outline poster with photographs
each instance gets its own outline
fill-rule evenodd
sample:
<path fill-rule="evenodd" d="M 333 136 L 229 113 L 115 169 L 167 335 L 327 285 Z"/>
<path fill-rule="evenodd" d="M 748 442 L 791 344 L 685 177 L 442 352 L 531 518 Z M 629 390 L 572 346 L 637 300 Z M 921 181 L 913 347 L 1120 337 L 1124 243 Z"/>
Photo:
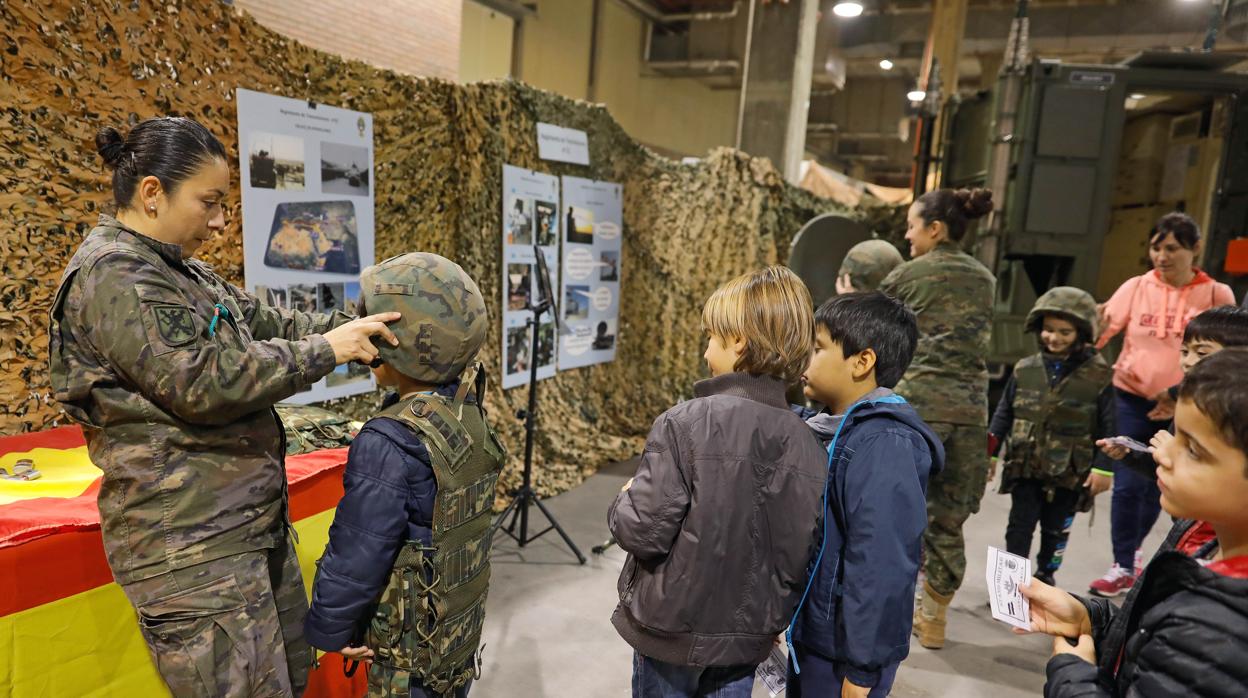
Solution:
<path fill-rule="evenodd" d="M 537 360 L 539 380 L 554 377 L 556 370 L 556 331 L 553 311 L 543 315 L 535 343 L 529 322 L 532 318 L 531 304 L 542 301 L 540 273 L 534 245 L 538 245 L 549 272 L 552 292 L 559 288 L 558 273 L 559 211 L 559 180 L 554 176 L 504 164 L 502 204 L 503 247 L 502 386 L 506 389 L 529 384 L 531 361 Z"/>
<path fill-rule="evenodd" d="M 312 313 L 327 313 L 339 309 L 353 315 L 360 294 L 359 273 L 374 262 L 373 144 L 372 115 L 238 88 L 237 93 L 245 280 L 248 289 L 269 305 Z M 288 400 L 297 403 L 317 402 L 365 392 L 375 388 L 369 368 L 352 364 L 338 367 L 328 377 Z"/>
<path fill-rule="evenodd" d="M 560 274 L 563 285 L 560 295 L 560 311 L 569 331 L 561 336 L 557 352 L 559 370 L 571 369 L 614 360 L 618 335 L 622 237 L 622 186 L 565 175 L 562 179 L 563 198 L 560 218 L 564 226 L 563 263 Z"/>

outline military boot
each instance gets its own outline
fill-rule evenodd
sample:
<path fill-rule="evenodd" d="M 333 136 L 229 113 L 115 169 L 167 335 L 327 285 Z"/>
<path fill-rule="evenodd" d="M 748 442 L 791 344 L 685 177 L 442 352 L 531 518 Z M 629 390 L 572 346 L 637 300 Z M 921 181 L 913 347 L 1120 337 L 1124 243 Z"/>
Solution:
<path fill-rule="evenodd" d="M 953 598 L 953 594 L 943 595 L 937 593 L 925 580 L 919 600 L 915 607 L 913 619 L 913 633 L 919 640 L 920 645 L 929 649 L 939 649 L 943 647 L 945 639 L 946 619 L 946 611 Z"/>

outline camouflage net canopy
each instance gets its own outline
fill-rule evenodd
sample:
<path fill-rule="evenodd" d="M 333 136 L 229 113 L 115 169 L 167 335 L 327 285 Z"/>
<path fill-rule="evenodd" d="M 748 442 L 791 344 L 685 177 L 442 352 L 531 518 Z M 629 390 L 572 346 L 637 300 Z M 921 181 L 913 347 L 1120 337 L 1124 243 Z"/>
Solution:
<path fill-rule="evenodd" d="M 787 184 L 769 163 L 725 148 L 690 166 L 659 157 L 630 139 L 602 106 L 571 100 L 512 82 L 463 85 L 403 75 L 318 52 L 271 32 L 222 2 L 0 2 L 4 33 L 0 54 L 0 206 L 0 251 L 5 273 L 0 280 L 0 434 L 51 428 L 65 419 L 48 393 L 46 313 L 63 267 L 111 197 L 107 173 L 92 144 L 95 131 L 103 125 L 126 126 L 155 115 L 186 115 L 201 121 L 228 146 L 233 172 L 238 173 L 237 120 L 233 97 L 237 87 L 341 106 L 375 115 L 376 259 L 408 251 L 431 251 L 458 261 L 478 282 L 494 317 L 482 359 L 495 375 L 500 370 L 501 172 L 505 164 L 622 183 L 625 191 L 620 336 L 616 362 L 567 372 L 542 383 L 535 474 L 538 492 L 550 494 L 571 488 L 602 464 L 635 455 L 654 417 L 691 393 L 691 385 L 704 375 L 699 318 L 703 301 L 721 281 L 761 265 L 785 261 L 792 238 L 806 220 L 842 208 Z M 540 120 L 589 132 L 592 167 L 543 162 L 538 158 L 534 126 Z M 517 483 L 524 431 L 514 414 L 527 403 L 526 388 L 504 392 L 494 384 L 486 403 L 512 455 L 502 487 Z M 227 206 L 227 230 L 198 254 L 234 284 L 243 284 L 239 190 L 235 184 Z M 380 399 L 368 394 L 329 406 L 354 418 L 366 417 Z M 882 233 L 897 231 L 896 210 L 853 211 Z"/>

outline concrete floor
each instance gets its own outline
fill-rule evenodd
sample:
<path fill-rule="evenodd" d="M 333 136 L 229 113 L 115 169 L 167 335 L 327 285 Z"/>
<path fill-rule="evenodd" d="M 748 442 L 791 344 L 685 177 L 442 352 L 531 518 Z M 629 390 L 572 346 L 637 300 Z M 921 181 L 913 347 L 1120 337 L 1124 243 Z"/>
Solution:
<path fill-rule="evenodd" d="M 471 692 L 479 698 L 500 696 L 545 698 L 627 696 L 630 690 L 631 648 L 619 638 L 608 620 L 617 601 L 615 584 L 626 555 L 616 547 L 596 556 L 589 549 L 607 539 L 606 509 L 635 467 L 632 462 L 607 467 L 574 490 L 545 502 L 589 560 L 581 567 L 554 531 L 522 548 L 501 532 L 495 540 L 492 579 L 485 626 L 483 674 Z M 1005 698 L 1041 695 L 1052 640 L 1043 636 L 1014 637 L 1006 625 L 992 619 L 988 606 L 984 568 L 987 545 L 1002 546 L 1010 498 L 997 494 L 993 483 L 979 513 L 966 524 L 968 568 L 966 579 L 951 607 L 946 648 L 929 652 L 915 643 L 900 670 L 892 695 L 901 697 L 954 696 Z M 1101 495 L 1093 525 L 1089 530 L 1087 514 L 1076 519 L 1064 565 L 1056 577 L 1077 592 L 1085 592 L 1087 583 L 1104 572 L 1110 562 L 1109 529 L 1109 495 Z M 1164 513 L 1145 545 L 1146 560 L 1163 539 L 1170 519 Z M 530 521 L 534 531 L 545 527 L 545 520 L 534 507 Z M 756 682 L 755 697 L 766 697 L 766 691 Z"/>

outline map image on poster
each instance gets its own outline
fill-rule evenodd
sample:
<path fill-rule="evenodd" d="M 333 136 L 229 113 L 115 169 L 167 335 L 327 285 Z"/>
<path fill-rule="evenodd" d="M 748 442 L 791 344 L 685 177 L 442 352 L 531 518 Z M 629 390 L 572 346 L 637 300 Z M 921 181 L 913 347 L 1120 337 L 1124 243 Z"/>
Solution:
<path fill-rule="evenodd" d="M 614 360 L 618 335 L 622 237 L 622 186 L 565 175 L 562 180 L 564 231 L 561 304 L 561 315 L 569 330 L 560 339 L 558 353 L 559 370 L 566 370 Z"/>
<path fill-rule="evenodd" d="M 291 202 L 278 204 L 275 211 L 264 262 L 266 266 L 311 271 L 352 274 L 360 273 L 358 230 L 353 201 L 333 201 L 329 202 Z"/>
<path fill-rule="evenodd" d="M 241 164 L 244 271 L 247 289 L 270 306 L 308 313 L 354 312 L 360 295 L 359 272 L 374 263 L 373 138 L 371 114 L 241 89 L 237 93 Z M 306 404 L 373 390 L 374 384 L 369 368 L 353 363 L 337 367 L 329 376 L 287 400 Z"/>
<path fill-rule="evenodd" d="M 552 290 L 558 290 L 559 196 L 559 179 L 552 175 L 506 165 L 503 170 L 502 223 L 503 256 L 502 353 L 503 360 L 502 385 L 504 389 L 527 385 L 530 379 L 531 362 L 537 360 L 539 380 L 554 377 L 556 370 L 556 336 L 553 310 L 543 315 L 535 342 L 530 324 L 533 316 L 531 305 L 543 301 L 535 243 L 540 251 L 551 276 Z M 555 305 L 561 305 L 560 299 L 554 298 Z"/>

